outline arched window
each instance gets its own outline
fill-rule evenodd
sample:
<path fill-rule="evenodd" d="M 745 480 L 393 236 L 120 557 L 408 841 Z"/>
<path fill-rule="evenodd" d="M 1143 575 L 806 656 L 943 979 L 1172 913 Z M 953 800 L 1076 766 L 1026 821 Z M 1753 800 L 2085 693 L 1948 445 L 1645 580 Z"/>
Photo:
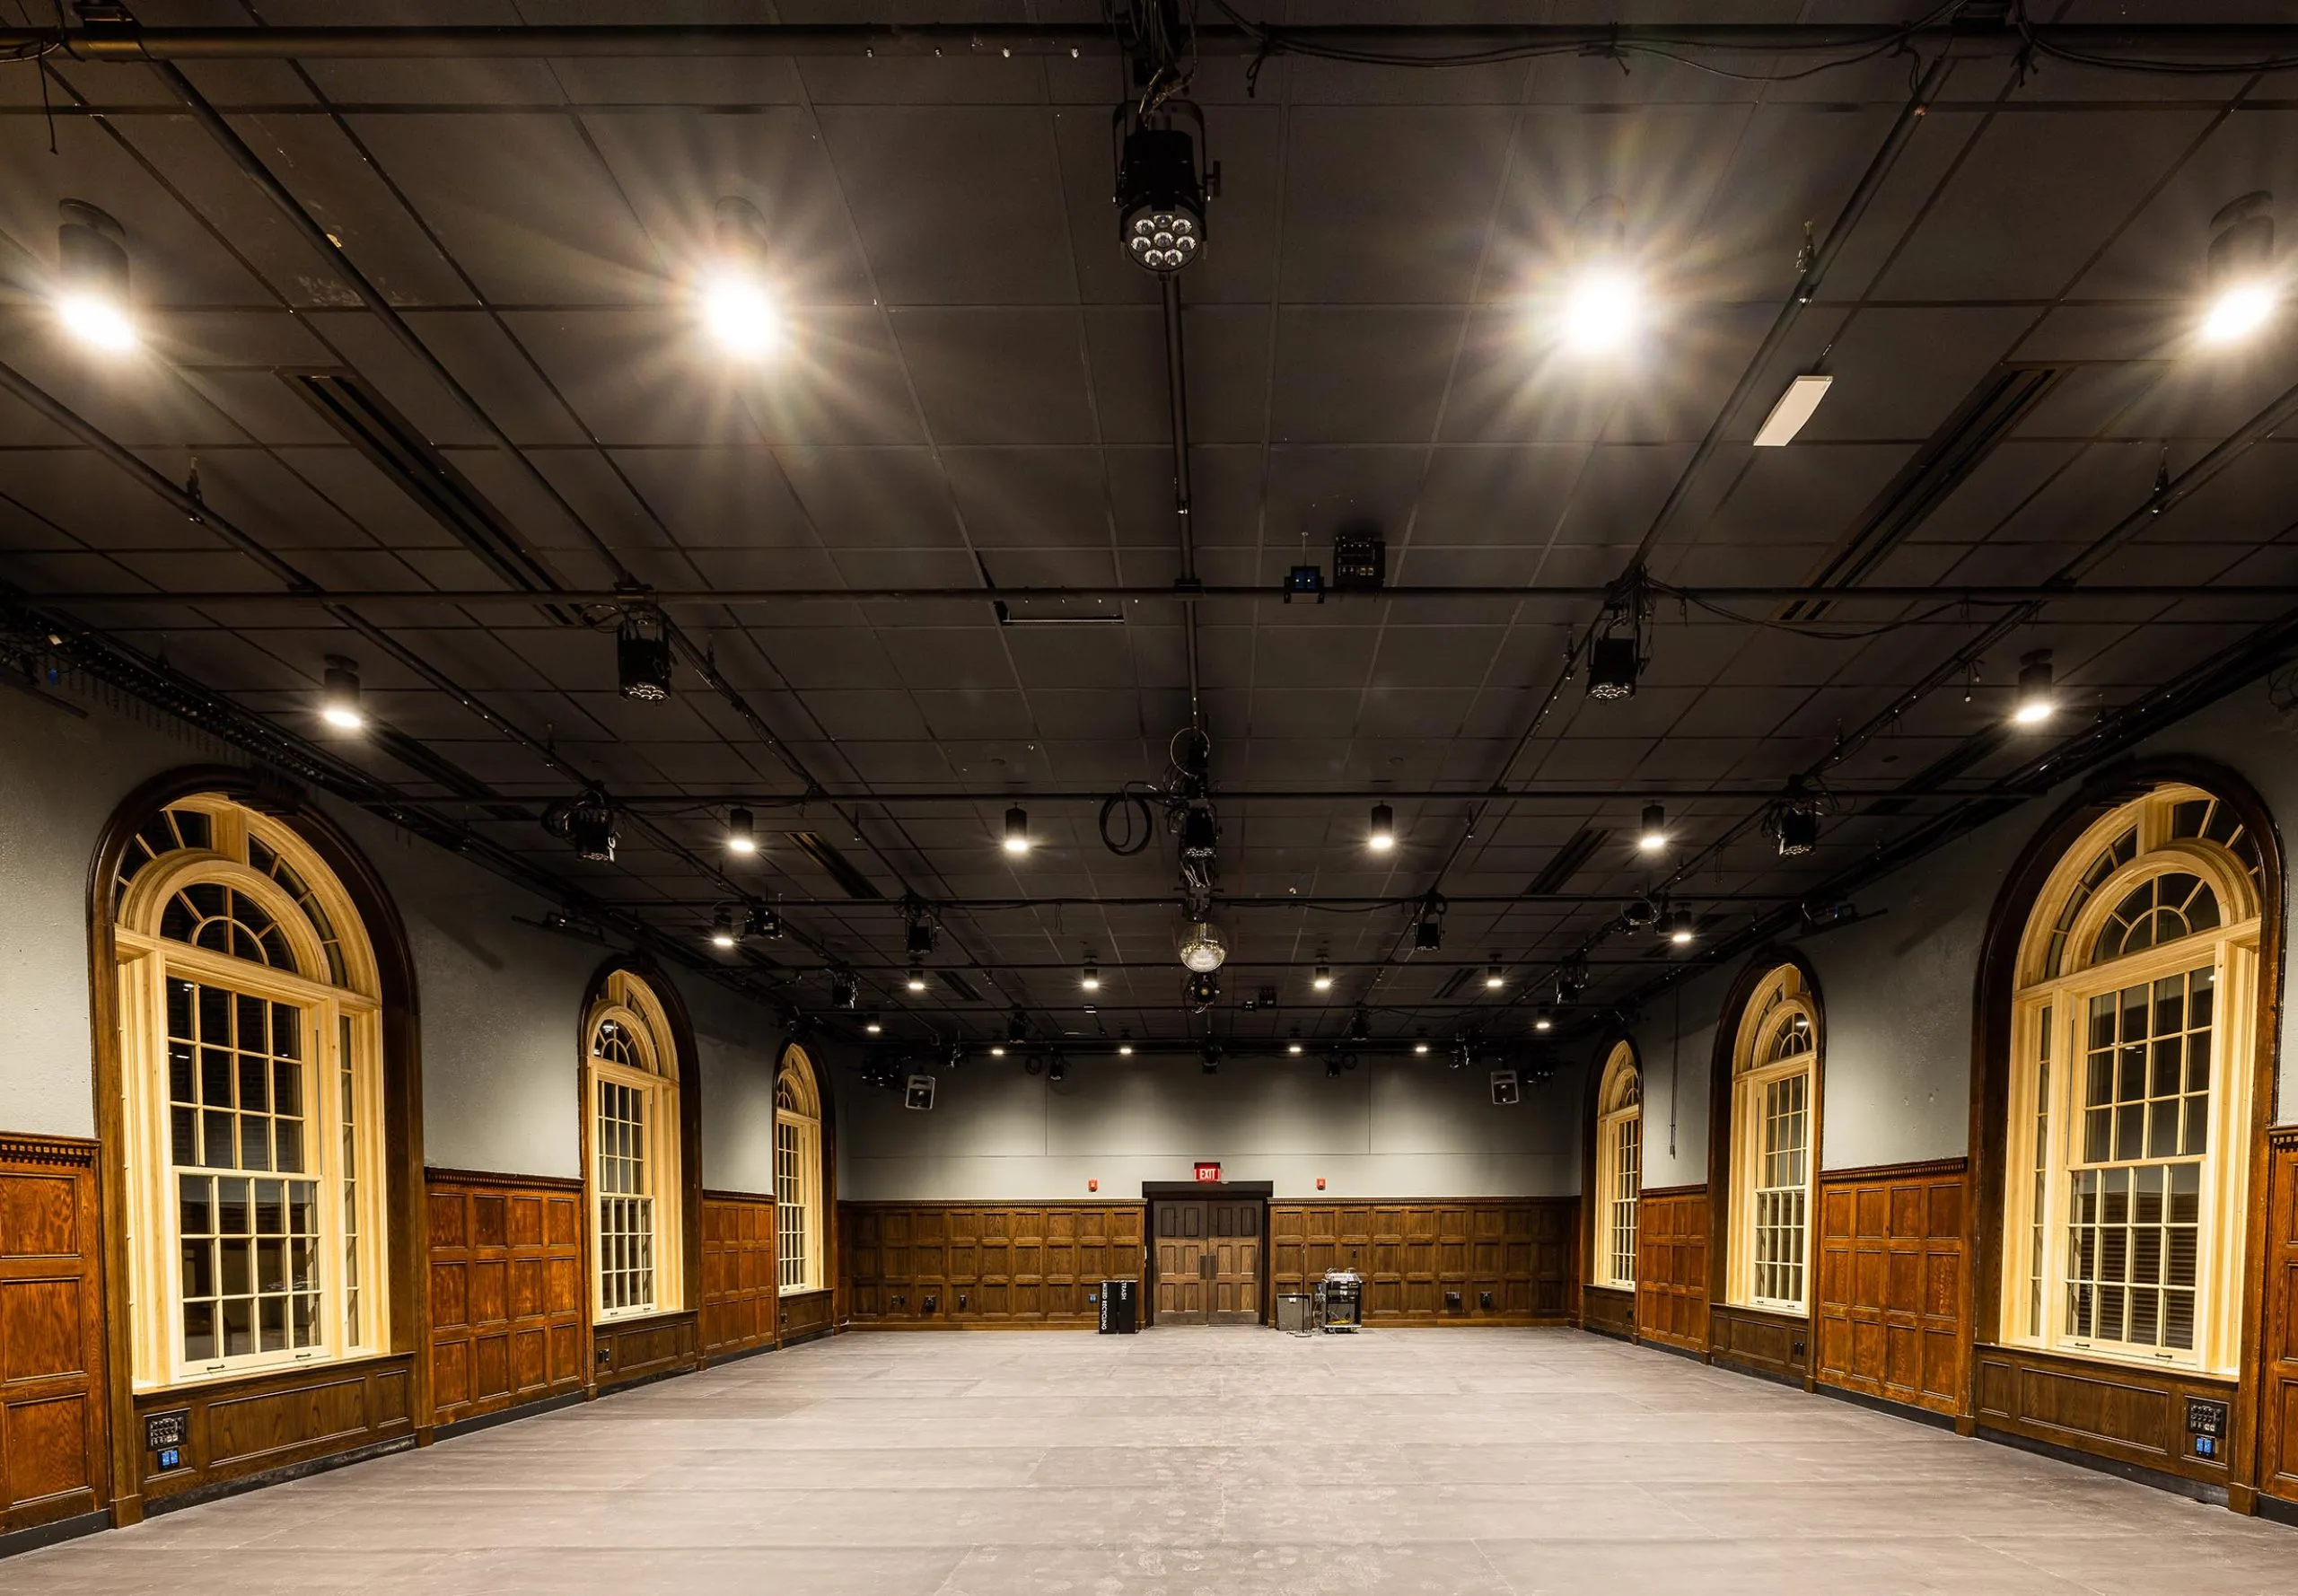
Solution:
<path fill-rule="evenodd" d="M 2012 1053 L 2001 1330 L 2004 1340 L 2049 1350 L 2236 1374 L 2250 1058 L 2255 1039 L 2262 864 L 2259 846 L 2228 806 L 2194 787 L 2163 786 L 2109 813 L 2088 829 L 2049 876 L 2021 941 Z"/>
<path fill-rule="evenodd" d="M 1595 1142 L 1597 1230 L 1592 1281 L 1593 1285 L 1631 1290 L 1636 1284 L 1642 1136 L 1641 1078 L 1633 1048 L 1624 1040 L 1614 1047 L 1605 1065 L 1599 1091 Z"/>
<path fill-rule="evenodd" d="M 819 1290 L 824 1286 L 821 1112 L 818 1082 L 811 1061 L 800 1048 L 786 1048 L 777 1074 L 776 1118 L 776 1191 L 779 1283 L 784 1295 Z"/>
<path fill-rule="evenodd" d="M 291 828 L 217 794 L 180 798 L 145 822 L 129 842 L 111 887 L 119 997 L 134 1382 L 145 1389 L 382 1352 L 390 1346 L 386 1291 L 380 978 L 358 911 L 334 874 Z"/>
<path fill-rule="evenodd" d="M 1727 1299 L 1738 1304 L 1796 1313 L 1807 1311 L 1814 1121 L 1820 1054 L 1819 1013 L 1795 966 L 1785 963 L 1763 978 L 1743 1012 L 1735 1046 L 1732 1110 L 1731 1226 L 1727 1256 Z"/>
<path fill-rule="evenodd" d="M 681 1306 L 679 1060 L 671 1029 L 657 995 L 641 977 L 618 969 L 610 974 L 586 1022 L 585 1090 L 590 1136 L 589 1176 L 595 1320 L 602 1322 L 673 1310 Z"/>

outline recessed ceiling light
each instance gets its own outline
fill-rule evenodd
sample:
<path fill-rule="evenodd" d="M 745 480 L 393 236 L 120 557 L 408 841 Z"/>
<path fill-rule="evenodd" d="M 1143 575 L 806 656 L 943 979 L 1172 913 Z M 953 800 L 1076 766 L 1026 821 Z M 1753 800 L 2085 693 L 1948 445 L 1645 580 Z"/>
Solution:
<path fill-rule="evenodd" d="M 1648 853 L 1660 851 L 1668 846 L 1668 837 L 1664 806 L 1655 802 L 1646 805 L 1644 809 L 1637 839 L 1639 850 Z"/>
<path fill-rule="evenodd" d="M 2050 650 L 2039 648 L 2022 656 L 2019 671 L 2013 718 L 2020 725 L 2037 725 L 2048 719 L 2056 710 L 2056 695 Z"/>
<path fill-rule="evenodd" d="M 139 338 L 128 311 L 129 265 L 123 228 L 107 213 L 86 202 L 66 199 L 59 206 L 57 314 L 65 328 L 85 344 L 111 354 L 134 348 Z"/>
<path fill-rule="evenodd" d="M 757 210 L 743 200 L 722 199 L 716 209 L 717 259 L 701 283 L 698 294 L 701 321 L 725 352 L 741 359 L 756 359 L 776 351 L 784 342 L 783 317 L 766 277 L 766 228 Z"/>
<path fill-rule="evenodd" d="M 1627 344 L 1642 326 L 1647 313 L 1644 289 L 1633 276 L 1618 266 L 1608 264 L 1587 269 L 1574 284 L 1566 306 L 1564 333 L 1566 345 L 1586 355 L 1614 353 Z"/>
<path fill-rule="evenodd" d="M 1805 374 L 1795 376 L 1759 429 L 1753 441 L 1756 447 L 1784 447 L 1794 438 L 1810 419 L 1833 384 L 1832 375 Z"/>
<path fill-rule="evenodd" d="M 2230 343 L 2244 338 L 2257 331 L 2270 318 L 2277 299 L 2271 286 L 2264 282 L 2252 282 L 2232 286 L 2215 297 L 2202 324 L 2202 336 L 2212 343 Z"/>
<path fill-rule="evenodd" d="M 2199 331 L 2205 341 L 2218 344 L 2235 342 L 2256 332 L 2272 316 L 2279 295 L 2274 277 L 2273 223 L 2270 195 L 2259 190 L 2241 197 L 2222 209 L 2212 221 L 2213 236 L 2206 259 L 2206 284 L 2208 303 Z"/>

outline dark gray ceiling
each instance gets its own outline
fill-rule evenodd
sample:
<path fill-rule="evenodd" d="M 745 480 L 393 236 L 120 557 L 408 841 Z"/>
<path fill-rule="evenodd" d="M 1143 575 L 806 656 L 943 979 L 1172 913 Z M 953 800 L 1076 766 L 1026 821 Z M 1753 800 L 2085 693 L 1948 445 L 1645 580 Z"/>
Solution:
<path fill-rule="evenodd" d="M 856 965 L 895 1035 L 986 1034 L 1018 1003 L 1059 1031 L 1202 1036 L 1179 1000 L 1173 847 L 1114 857 L 1080 798 L 1162 775 L 1170 736 L 1189 722 L 1188 610 L 1169 598 L 1125 601 L 1121 625 L 1001 627 L 988 600 L 673 605 L 754 721 L 686 665 L 668 705 L 619 698 L 610 637 L 532 606 L 363 602 L 366 633 L 320 605 L 102 603 L 91 593 L 501 588 L 502 578 L 298 397 L 293 373 L 348 369 L 436 448 L 567 588 L 1168 587 L 1180 572 L 1157 288 L 1119 255 L 1110 200 L 1111 56 L 950 57 L 205 61 L 184 73 L 477 407 L 460 404 L 195 120 L 153 66 L 49 60 L 0 72 L 0 351 L 20 393 L 0 397 L 0 540 L 9 582 L 289 731 L 517 860 L 694 947 L 715 902 L 781 898 L 796 936 L 728 960 L 819 1010 L 825 956 Z M 2297 583 L 2287 443 L 2242 434 L 2298 378 L 2298 316 L 2235 350 L 2192 338 L 2210 216 L 2250 189 L 2298 197 L 2298 75 L 2168 76 L 1915 51 L 1789 82 L 1752 83 L 1803 57 L 1547 58 L 1440 74 L 1275 57 L 1207 57 L 1195 78 L 1224 178 L 1206 258 L 1182 276 L 1197 574 L 1271 593 L 1195 605 L 1200 716 L 1215 742 L 1231 960 L 1219 1032 L 1334 1037 L 1363 1000 L 1383 1034 L 1523 1028 L 1534 978 L 1589 950 L 1592 1005 L 1647 991 L 1669 960 L 1648 934 L 1603 934 L 1628 897 L 1672 885 L 1713 946 L 2028 769 L 2058 739 L 2175 682 L 2287 610 L 2279 596 L 2066 601 L 2031 611 L 1856 600 L 1805 626 L 1660 602 L 1646 685 L 1629 703 L 1591 703 L 1560 669 L 1599 606 L 1543 590 L 1609 583 L 1642 561 L 1662 583 L 1783 586 L 1820 580 L 1930 439 L 2006 364 L 2057 373 L 1994 450 L 1856 575 L 1866 585 Z M 1566 358 L 1548 319 L 1581 206 L 1614 193 L 1665 313 L 1627 360 Z M 687 296 L 724 196 L 768 217 L 794 345 L 763 367 L 730 364 L 697 335 Z M 149 347 L 109 363 L 64 341 L 43 303 L 62 197 L 95 202 L 126 225 Z M 1383 529 L 1391 583 L 1486 587 L 1487 594 L 1283 605 L 1276 584 L 1356 522 Z M 901 922 L 888 902 L 856 901 L 780 832 L 813 833 L 885 894 L 943 905 L 936 967 L 962 970 L 982 1002 L 900 992 Z M 313 692 L 327 653 L 355 656 L 378 718 L 470 778 L 320 732 Z M 586 776 L 634 807 L 614 865 L 582 864 L 533 818 Z M 1822 768 L 1842 807 L 1814 855 L 1783 863 L 1753 822 L 1790 775 Z M 1998 734 L 2017 656 L 2049 646 L 2076 710 L 2044 734 Z M 1819 366 L 1836 386 L 1795 445 L 1758 452 L 1751 434 L 1792 374 Z M 457 22 L 632 22 L 636 5 L 459 5 Z M 1908 5 L 1686 7 L 1714 22 L 1896 20 Z M 1094 7 L 877 7 L 882 20 L 1093 22 Z M 269 24 L 426 21 L 423 6 L 266 4 Z M 1832 251 L 1816 295 L 1750 371 L 1796 285 L 1807 222 Z M 1654 868 L 1627 840 L 1649 795 L 1669 793 L 1680 846 Z M 1362 846 L 1370 789 L 1455 794 L 1397 800 L 1401 846 L 1384 860 Z M 758 863 L 726 861 L 719 824 L 741 794 L 772 834 Z M 1408 903 L 1436 889 L 1453 900 L 1442 952 L 1410 956 Z M 247 23 L 251 11 L 224 3 L 136 6 L 145 22 Z M 1606 837 L 1557 892 L 1524 893 L 1583 828 Z M 106 438 L 213 510 L 197 522 L 101 447 Z M 1040 846 L 1017 864 L 996 846 L 1004 805 L 1027 802 Z M 1100 1014 L 1083 1013 L 1074 967 L 1090 951 L 1105 973 Z M 1446 985 L 1491 957 L 1510 968 L 1497 1015 L 1478 980 Z M 2176 21 L 2250 20 L 2237 7 L 2154 6 Z M 1501 20 L 1585 21 L 1569 6 L 1498 7 Z M 855 20 L 845 7 L 778 7 L 778 20 Z M 2180 502 L 2133 524 L 2165 471 Z M 1342 967 L 1328 1000 L 1305 978 L 1322 956 Z M 1902 139 L 1912 83 L 1938 74 Z"/>

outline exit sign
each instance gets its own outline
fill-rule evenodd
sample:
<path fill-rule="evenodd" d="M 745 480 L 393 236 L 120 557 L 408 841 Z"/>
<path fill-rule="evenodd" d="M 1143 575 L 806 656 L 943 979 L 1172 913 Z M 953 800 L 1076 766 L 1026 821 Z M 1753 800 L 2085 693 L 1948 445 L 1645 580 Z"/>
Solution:
<path fill-rule="evenodd" d="M 1221 1179 L 1221 1165 L 1216 1162 L 1198 1162 L 1194 1166 L 1195 1180 L 1200 1183 L 1218 1183 Z"/>

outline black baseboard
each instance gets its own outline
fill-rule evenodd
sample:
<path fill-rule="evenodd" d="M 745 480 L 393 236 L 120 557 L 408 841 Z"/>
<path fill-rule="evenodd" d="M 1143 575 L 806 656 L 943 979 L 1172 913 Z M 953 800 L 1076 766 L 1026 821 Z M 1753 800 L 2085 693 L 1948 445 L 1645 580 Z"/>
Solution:
<path fill-rule="evenodd" d="M 157 1500 L 145 1497 L 145 1514 L 148 1518 L 362 1462 L 414 1448 L 418 1443 L 413 1434 L 323 1457 L 173 1493 Z"/>
<path fill-rule="evenodd" d="M 1711 1362 L 1707 1355 L 1698 1351 L 1638 1335 L 1632 1343 L 1638 1347 L 1658 1352 L 1705 1365 Z"/>
<path fill-rule="evenodd" d="M 2115 1476 L 2213 1505 L 2225 1506 L 2228 1502 L 2227 1486 L 2198 1481 L 2142 1465 L 2136 1465 L 1981 1425 L 1975 1433 L 1978 1438 L 2044 1457 Z"/>
<path fill-rule="evenodd" d="M 0 1559 L 98 1532 L 110 1527 L 110 1515 L 105 1509 L 0 1534 Z"/>
<path fill-rule="evenodd" d="M 1732 1359 L 1727 1356 L 1711 1354 L 1708 1360 L 1712 1366 L 1741 1375 L 1761 1380 L 1799 1391 L 1808 1390 L 1805 1376 Z"/>
<path fill-rule="evenodd" d="M 1819 1381 L 1815 1387 L 1816 1392 L 1843 1402 L 1890 1416 L 1908 1420 L 1953 1433 L 1957 1426 L 1953 1417 L 1934 1411 Z"/>
<path fill-rule="evenodd" d="M 434 1434 L 434 1442 L 450 1440 L 525 1418 L 537 1416 L 582 1403 L 586 1399 L 582 1391 L 573 1391 L 437 1425 Z"/>
<path fill-rule="evenodd" d="M 2276 1522 L 2298 1528 L 2298 1503 L 2285 1500 L 2259 1493 L 2256 1497 L 2255 1515 Z"/>
<path fill-rule="evenodd" d="M 769 1340 L 752 1346 L 729 1353 L 718 1354 L 706 1353 L 704 1369 L 709 1369 L 750 1359 L 778 1350 L 775 1343 Z"/>

